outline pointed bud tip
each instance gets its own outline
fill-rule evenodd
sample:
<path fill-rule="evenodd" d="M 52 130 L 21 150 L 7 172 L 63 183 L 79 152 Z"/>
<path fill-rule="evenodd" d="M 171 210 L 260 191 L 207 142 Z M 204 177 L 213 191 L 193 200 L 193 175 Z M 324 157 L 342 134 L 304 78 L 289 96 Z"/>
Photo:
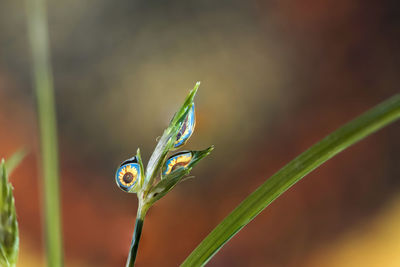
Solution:
<path fill-rule="evenodd" d="M 193 89 L 192 90 L 192 91 L 197 92 L 198 89 L 201 83 L 200 81 L 197 81 Z"/>

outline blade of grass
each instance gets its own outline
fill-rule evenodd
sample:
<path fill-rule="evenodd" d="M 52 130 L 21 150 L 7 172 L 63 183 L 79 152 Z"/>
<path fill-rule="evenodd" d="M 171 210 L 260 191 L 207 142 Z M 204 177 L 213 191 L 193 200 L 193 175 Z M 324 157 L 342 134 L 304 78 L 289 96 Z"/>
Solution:
<path fill-rule="evenodd" d="M 7 160 L 5 163 L 8 174 L 11 174 L 13 171 L 20 163 L 24 158 L 26 154 L 26 152 L 22 149 L 16 152 L 9 158 Z"/>
<path fill-rule="evenodd" d="M 36 92 L 40 133 L 41 149 L 41 169 L 43 177 L 43 186 L 44 222 L 44 227 L 46 246 L 47 265 L 54 267 L 62 266 L 63 259 L 61 229 L 59 181 L 58 152 L 58 146 L 56 126 L 56 116 L 53 85 L 53 80 L 50 60 L 46 5 L 45 0 L 26 0 L 28 30 L 32 52 L 33 62 L 33 73 Z"/>
<path fill-rule="evenodd" d="M 218 252 L 221 247 L 273 201 L 303 177 L 332 157 L 353 144 L 378 130 L 400 118 L 400 95 L 396 95 L 353 120 L 326 137 L 293 160 L 268 179 L 231 212 L 198 246 L 180 266 L 203 266 Z"/>

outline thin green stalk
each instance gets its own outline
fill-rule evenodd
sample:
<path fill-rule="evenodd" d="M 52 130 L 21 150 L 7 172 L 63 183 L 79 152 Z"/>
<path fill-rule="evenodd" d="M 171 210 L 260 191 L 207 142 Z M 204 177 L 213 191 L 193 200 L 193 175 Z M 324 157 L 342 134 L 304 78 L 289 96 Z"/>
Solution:
<path fill-rule="evenodd" d="M 44 226 L 47 260 L 47 265 L 53 267 L 63 266 L 60 206 L 58 153 L 58 146 L 56 126 L 56 116 L 53 85 L 53 81 L 49 51 L 49 41 L 45 0 L 26 0 L 28 31 L 29 35 L 33 61 L 33 73 L 36 92 L 41 146 L 41 169 L 43 177 L 43 186 Z"/>
<path fill-rule="evenodd" d="M 133 236 L 131 245 L 130 250 L 130 252 L 128 256 L 126 267 L 133 267 L 135 262 L 138 249 L 139 243 L 141 236 L 144 220 L 144 218 L 137 218 L 136 221 Z"/>
<path fill-rule="evenodd" d="M 131 247 L 130 249 L 131 253 L 129 253 L 127 264 L 127 267 L 133 267 L 135 262 L 139 244 L 140 239 L 142 231 L 144 221 L 144 217 L 143 219 L 137 217 L 136 222 L 133 237 Z"/>
<path fill-rule="evenodd" d="M 323 163 L 351 145 L 400 118 L 400 95 L 396 95 L 372 109 L 345 125 L 326 137 L 293 160 L 267 180 L 251 194 L 228 215 L 198 246 L 180 266 L 204 266 L 221 248 L 228 241 L 273 201 L 298 181 Z"/>
<path fill-rule="evenodd" d="M 127 260 L 126 265 L 126 267 L 133 267 L 135 263 L 136 258 L 142 231 L 145 216 L 149 207 L 151 206 L 147 205 L 143 205 L 143 203 L 139 198 L 139 203 L 138 207 L 136 220 L 130 250 Z"/>

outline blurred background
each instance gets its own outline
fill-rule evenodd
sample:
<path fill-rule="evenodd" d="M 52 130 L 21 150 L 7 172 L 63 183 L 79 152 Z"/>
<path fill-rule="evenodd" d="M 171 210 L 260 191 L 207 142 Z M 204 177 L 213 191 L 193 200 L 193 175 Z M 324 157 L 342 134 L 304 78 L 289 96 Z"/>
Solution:
<path fill-rule="evenodd" d="M 114 172 L 120 162 L 134 155 L 139 146 L 146 162 L 160 135 L 188 92 L 199 79 L 202 83 L 196 98 L 197 120 L 196 131 L 185 148 L 203 149 L 214 143 L 216 149 L 192 171 L 196 177 L 178 186 L 150 210 L 146 218 L 136 266 L 177 266 L 226 215 L 267 178 L 289 161 L 336 128 L 399 91 L 400 37 L 399 1 L 324 0 L 282 1 L 166 1 L 48 0 L 49 23 L 57 107 L 60 150 L 64 241 L 66 266 L 124 266 L 134 225 L 137 202 L 135 195 L 123 193 L 115 184 Z M 211 260 L 208 266 L 400 266 L 400 123 L 395 123 L 345 151 L 319 168 L 284 194 L 238 234 Z M 0 14 L 0 157 L 8 157 L 22 146 L 31 151 L 12 177 L 21 233 L 19 266 L 43 266 L 40 184 L 38 173 L 38 142 L 35 99 L 32 86 L 30 52 L 23 1 L 2 1 Z"/>

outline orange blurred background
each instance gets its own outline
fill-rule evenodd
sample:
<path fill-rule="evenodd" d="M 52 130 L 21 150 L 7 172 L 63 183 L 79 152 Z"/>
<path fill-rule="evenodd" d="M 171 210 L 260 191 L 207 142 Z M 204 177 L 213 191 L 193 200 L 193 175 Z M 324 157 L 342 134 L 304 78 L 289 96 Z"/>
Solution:
<path fill-rule="evenodd" d="M 301 152 L 344 123 L 399 91 L 400 34 L 399 5 L 396 1 L 325 0 L 289 1 L 127 1 L 65 1 L 49 0 L 48 7 L 53 69 L 56 94 L 60 151 L 64 242 L 66 266 L 123 266 L 129 249 L 136 211 L 136 196 L 117 189 L 113 174 L 120 162 L 133 155 L 140 146 L 145 162 L 155 147 L 156 141 L 187 93 L 198 80 L 203 81 L 196 99 L 197 125 L 187 149 L 203 149 L 214 143 L 216 149 L 192 171 L 196 178 L 181 184 L 152 208 L 146 218 L 136 266 L 177 266 L 228 213 L 267 178 Z M 344 152 L 315 171 L 283 195 L 231 240 L 210 262 L 207 266 L 400 266 L 400 248 L 400 123 L 395 123 Z M 38 142 L 35 102 L 31 79 L 31 63 L 26 31 L 25 8 L 21 2 L 8 0 L 3 3 L 0 14 L 0 157 L 7 157 L 23 146 L 31 152 L 12 176 L 20 229 L 21 247 L 18 266 L 43 266 L 40 191 L 41 180 L 38 174 Z"/>

